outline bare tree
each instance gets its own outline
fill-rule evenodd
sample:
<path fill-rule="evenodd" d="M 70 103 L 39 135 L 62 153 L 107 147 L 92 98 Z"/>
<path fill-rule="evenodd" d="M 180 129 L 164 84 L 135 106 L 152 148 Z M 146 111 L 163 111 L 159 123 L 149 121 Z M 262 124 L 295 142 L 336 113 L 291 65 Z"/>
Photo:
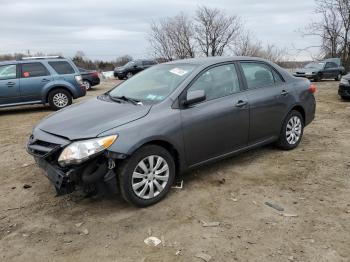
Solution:
<path fill-rule="evenodd" d="M 173 47 L 176 58 L 184 59 L 185 58 L 191 58 L 195 56 L 195 53 L 193 37 L 194 34 L 193 29 L 193 23 L 184 13 L 180 13 L 180 14 L 174 17 L 169 19 L 168 24 L 169 25 L 168 30 L 168 36 Z"/>
<path fill-rule="evenodd" d="M 222 11 L 218 9 L 214 8 L 210 8 L 205 6 L 202 6 L 197 9 L 195 19 L 196 23 L 195 28 L 195 38 L 197 41 L 200 49 L 202 53 L 206 56 L 220 56 L 224 54 L 225 48 L 233 44 L 236 38 L 241 27 L 241 23 L 239 17 L 234 15 L 232 16 L 228 16 Z"/>
<path fill-rule="evenodd" d="M 350 0 L 315 0 L 316 4 L 316 13 L 320 15 L 321 19 L 319 21 L 311 23 L 305 30 L 304 35 L 313 35 L 321 37 L 321 47 L 320 45 L 321 56 L 325 58 L 330 57 L 341 57 L 346 68 L 350 68 L 350 19 Z"/>
<path fill-rule="evenodd" d="M 151 25 L 151 31 L 149 35 L 149 39 L 154 52 L 157 57 L 161 57 L 167 60 L 180 59 L 194 57 L 195 53 L 193 39 L 193 23 L 184 13 L 180 13 L 178 16 L 162 19 L 158 22 L 153 22 Z"/>
<path fill-rule="evenodd" d="M 249 31 L 243 32 L 243 29 L 235 42 L 234 46 L 231 47 L 231 49 L 236 56 L 248 56 L 255 57 L 259 56 L 262 49 L 262 45 L 260 41 L 253 39 L 250 32 Z"/>

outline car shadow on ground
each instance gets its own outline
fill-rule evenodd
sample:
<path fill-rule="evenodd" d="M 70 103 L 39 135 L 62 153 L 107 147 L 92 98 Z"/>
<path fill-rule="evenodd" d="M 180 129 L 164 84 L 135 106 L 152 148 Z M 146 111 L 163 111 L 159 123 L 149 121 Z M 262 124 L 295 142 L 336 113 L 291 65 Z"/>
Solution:
<path fill-rule="evenodd" d="M 14 107 L 4 108 L 0 108 L 0 115 L 4 115 L 4 114 L 8 115 L 23 114 L 27 114 L 43 112 L 55 112 L 48 106 L 38 105 L 34 105 L 32 106 L 26 106 Z"/>

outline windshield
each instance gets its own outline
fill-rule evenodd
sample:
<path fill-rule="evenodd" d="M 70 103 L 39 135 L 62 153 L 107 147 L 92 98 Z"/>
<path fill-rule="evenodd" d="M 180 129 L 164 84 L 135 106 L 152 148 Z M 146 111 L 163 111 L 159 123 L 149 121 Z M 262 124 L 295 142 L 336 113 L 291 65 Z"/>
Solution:
<path fill-rule="evenodd" d="M 314 63 L 310 63 L 305 66 L 305 68 L 312 68 L 323 69 L 323 68 L 325 64 L 324 62 L 316 62 L 318 63 L 312 62 Z"/>
<path fill-rule="evenodd" d="M 131 61 L 127 63 L 123 66 L 125 67 L 127 67 L 125 68 L 131 67 L 136 64 L 134 61 Z"/>
<path fill-rule="evenodd" d="M 119 85 L 109 93 L 111 97 L 125 97 L 139 101 L 144 102 L 156 103 L 162 101 L 176 89 L 183 80 L 187 78 L 196 66 L 187 64 L 167 64 L 154 66 L 143 71 Z"/>

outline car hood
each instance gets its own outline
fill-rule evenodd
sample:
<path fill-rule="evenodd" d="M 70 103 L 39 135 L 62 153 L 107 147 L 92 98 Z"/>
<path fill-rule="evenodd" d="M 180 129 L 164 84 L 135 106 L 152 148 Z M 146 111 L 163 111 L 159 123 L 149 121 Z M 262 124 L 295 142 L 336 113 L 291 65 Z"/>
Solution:
<path fill-rule="evenodd" d="M 73 140 L 91 138 L 98 136 L 100 133 L 136 120 L 141 118 L 147 115 L 151 107 L 150 105 L 135 105 L 130 103 L 122 102 L 120 103 L 99 98 L 93 98 L 69 107 L 52 114 L 38 124 L 37 128 L 38 128 L 46 132 Z"/>
<path fill-rule="evenodd" d="M 116 71 L 122 71 L 126 69 L 124 66 L 120 66 L 122 67 L 117 67 L 113 70 Z"/>

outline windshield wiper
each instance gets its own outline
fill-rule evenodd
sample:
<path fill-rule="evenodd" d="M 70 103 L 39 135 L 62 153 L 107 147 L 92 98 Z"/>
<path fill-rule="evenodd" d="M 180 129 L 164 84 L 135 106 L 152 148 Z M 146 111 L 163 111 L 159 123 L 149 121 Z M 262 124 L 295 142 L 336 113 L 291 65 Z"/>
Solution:
<path fill-rule="evenodd" d="M 136 99 L 124 96 L 111 96 L 110 94 L 111 99 L 114 100 L 114 99 L 121 100 L 132 103 L 132 104 L 136 105 L 140 103 L 140 101 Z"/>

